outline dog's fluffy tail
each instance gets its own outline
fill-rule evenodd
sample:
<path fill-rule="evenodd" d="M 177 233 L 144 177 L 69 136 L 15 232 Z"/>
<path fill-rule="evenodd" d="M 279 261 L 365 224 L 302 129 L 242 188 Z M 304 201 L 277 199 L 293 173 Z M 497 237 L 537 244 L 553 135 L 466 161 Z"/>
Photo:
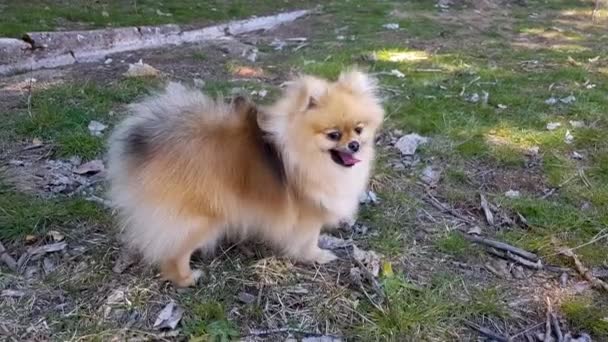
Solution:
<path fill-rule="evenodd" d="M 156 262 L 170 253 L 187 237 L 186 231 L 180 230 L 184 234 L 171 231 L 170 226 L 186 228 L 194 222 L 166 222 L 180 217 L 169 208 L 148 207 L 143 203 L 140 190 L 144 186 L 138 176 L 150 160 L 154 160 L 160 152 L 185 150 L 181 147 L 191 143 L 193 137 L 214 129 L 219 125 L 224 127 L 240 122 L 231 112 L 231 106 L 220 100 L 214 100 L 197 90 L 189 89 L 178 83 L 170 83 L 164 90 L 129 106 L 130 116 L 118 125 L 110 139 L 108 176 L 110 183 L 109 197 L 119 217 L 123 238 L 125 243 L 143 253 L 144 258 L 150 262 Z"/>

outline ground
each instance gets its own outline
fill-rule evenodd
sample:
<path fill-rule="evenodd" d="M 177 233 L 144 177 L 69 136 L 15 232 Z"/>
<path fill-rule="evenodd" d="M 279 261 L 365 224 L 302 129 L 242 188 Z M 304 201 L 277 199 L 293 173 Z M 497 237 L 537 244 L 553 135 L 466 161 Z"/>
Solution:
<path fill-rule="evenodd" d="M 241 36 L 229 41 L 109 56 L 105 63 L 77 65 L 0 78 L 0 227 L 0 239 L 10 255 L 20 260 L 18 273 L 1 265 L 0 335 L 13 340 L 122 340 L 127 339 L 262 340 L 324 336 L 348 340 L 443 341 L 485 340 L 483 330 L 519 341 L 533 340 L 545 331 L 545 318 L 549 303 L 564 333 L 588 334 L 596 341 L 608 341 L 608 300 L 605 293 L 581 276 L 570 258 L 559 251 L 569 247 L 597 280 L 608 276 L 608 141 L 608 35 L 608 11 L 602 7 L 593 15 L 593 1 L 561 0 L 347 1 L 323 4 L 315 14 L 272 31 Z M 206 273 L 195 289 L 177 289 L 159 279 L 155 271 L 136 261 L 130 266 L 118 242 L 114 218 L 104 202 L 103 171 L 81 169 L 87 161 L 104 159 L 108 133 L 125 114 L 124 105 L 175 79 L 213 93 L 247 93 L 263 104 L 279 93 L 279 85 L 299 71 L 333 78 L 344 68 L 356 63 L 378 76 L 388 117 L 377 141 L 379 155 L 370 187 L 379 199 L 363 205 L 356 225 L 330 233 L 378 254 L 379 275 L 346 254 L 339 262 L 319 267 L 295 264 L 274 255 L 261 244 L 225 244 L 215 255 L 198 257 L 192 262 Z M 65 6 L 63 1 L 38 1 L 36 6 L 14 2 L 0 6 L 1 17 L 14 19 L 0 23 L 0 34 L 15 37 L 26 31 L 165 23 L 170 22 L 195 24 L 291 8 L 314 7 L 314 1 L 266 2 L 262 8 L 237 1 L 222 2 L 220 16 L 196 15 L 198 2 L 174 1 L 156 11 L 151 1 L 94 3 L 99 15 Z M 547 267 L 538 271 L 470 242 L 472 232 L 536 253 Z M 172 301 L 184 314 L 175 330 L 153 327 L 161 310 Z M 161 71 L 161 77 L 125 78 L 126 67 L 140 59 Z M 403 156 L 395 144 L 410 132 L 429 138 L 412 156 Z M 92 119 L 109 126 L 98 136 L 91 135 L 88 126 Z M 495 221 L 489 225 L 481 205 L 482 195 Z M 255 61 L 246 58 L 255 47 L 258 51 Z M 139 12 L 157 15 L 126 15 Z"/>

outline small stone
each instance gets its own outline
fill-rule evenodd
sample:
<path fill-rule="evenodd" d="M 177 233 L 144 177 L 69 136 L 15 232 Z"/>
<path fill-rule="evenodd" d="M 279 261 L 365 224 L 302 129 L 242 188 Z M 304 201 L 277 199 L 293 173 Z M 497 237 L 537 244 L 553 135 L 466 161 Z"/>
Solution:
<path fill-rule="evenodd" d="M 383 28 L 391 30 L 396 30 L 400 27 L 398 23 L 387 23 L 382 26 Z"/>
<path fill-rule="evenodd" d="M 390 74 L 399 78 L 404 78 L 405 76 L 405 74 L 404 74 L 400 71 L 396 69 L 392 69 L 390 72 Z"/>
<path fill-rule="evenodd" d="M 474 235 L 481 235 L 482 232 L 480 227 L 479 226 L 475 226 L 473 227 L 467 231 L 467 234 Z"/>
<path fill-rule="evenodd" d="M 101 12 L 102 16 L 107 18 L 108 16 L 109 18 L 109 14 L 108 12 L 104 10 L 104 11 Z"/>
<path fill-rule="evenodd" d="M 413 133 L 403 136 L 395 143 L 395 147 L 405 156 L 409 156 L 414 155 L 418 147 L 419 146 L 427 143 L 429 139 L 426 137 L 421 136 L 415 133 Z"/>
<path fill-rule="evenodd" d="M 160 71 L 153 67 L 147 64 L 143 63 L 140 59 L 139 62 L 133 64 L 129 64 L 128 70 L 125 72 L 124 76 L 129 77 L 154 77 L 159 75 Z"/>
<path fill-rule="evenodd" d="M 561 127 L 561 123 L 557 122 L 551 122 L 546 125 L 546 129 L 550 131 L 556 130 L 557 128 Z"/>
<path fill-rule="evenodd" d="M 359 203 L 362 204 L 377 204 L 378 202 L 378 198 L 375 192 L 374 192 L 370 190 L 361 194 L 361 196 L 359 198 Z"/>
<path fill-rule="evenodd" d="M 480 98 L 479 94 L 478 93 L 474 93 L 470 95 L 465 97 L 465 100 L 472 103 L 476 103 L 479 102 Z"/>
<path fill-rule="evenodd" d="M 105 65 L 108 65 L 112 63 L 113 61 L 113 59 L 111 58 L 107 58 L 104 62 Z"/>
<path fill-rule="evenodd" d="M 103 132 L 107 127 L 106 125 L 98 121 L 93 120 L 89 123 L 88 127 L 90 134 L 94 136 L 102 136 Z"/>
<path fill-rule="evenodd" d="M 550 98 L 546 100 L 545 99 L 545 104 L 551 105 L 555 105 L 558 101 L 556 98 L 552 97 Z"/>
<path fill-rule="evenodd" d="M 45 273 L 45 274 L 49 274 L 53 272 L 56 268 L 56 266 L 54 262 L 49 258 L 44 258 L 43 261 L 43 269 Z"/>
<path fill-rule="evenodd" d="M 439 180 L 441 175 L 441 171 L 431 166 L 428 166 L 424 168 L 420 177 L 422 181 L 426 184 L 430 186 L 436 186 Z"/>
<path fill-rule="evenodd" d="M 567 287 L 567 285 L 569 277 L 568 273 L 564 272 L 560 275 L 560 287 L 565 288 Z"/>
<path fill-rule="evenodd" d="M 505 105 L 503 104 L 499 104 L 498 103 L 497 108 L 502 109 L 506 109 L 509 108 Z"/>
<path fill-rule="evenodd" d="M 79 166 L 82 162 L 82 158 L 78 156 L 71 156 L 69 160 L 70 164 L 72 164 L 74 166 Z"/>
<path fill-rule="evenodd" d="M 515 266 L 511 271 L 512 276 L 516 279 L 524 279 L 526 275 L 522 266 Z"/>
<path fill-rule="evenodd" d="M 254 302 L 256 300 L 256 296 L 255 296 L 252 294 L 245 292 L 240 292 L 238 295 L 238 300 L 246 304 L 250 304 Z"/>
<path fill-rule="evenodd" d="M 106 302 L 107 305 L 117 305 L 124 304 L 126 301 L 126 295 L 124 289 L 125 288 L 117 288 L 119 289 L 114 289 L 111 294 L 107 297 Z"/>
<path fill-rule="evenodd" d="M 575 128 L 581 128 L 585 127 L 585 123 L 582 121 L 576 121 L 570 120 L 569 122 L 572 127 Z"/>
<path fill-rule="evenodd" d="M 576 101 L 576 98 L 572 95 L 565 97 L 560 99 L 559 101 L 562 103 L 566 104 L 570 104 Z"/>
<path fill-rule="evenodd" d="M 584 158 L 585 157 L 581 154 L 575 151 L 573 151 L 572 154 L 572 158 L 578 160 L 583 160 Z"/>
<path fill-rule="evenodd" d="M 194 78 L 193 81 L 194 86 L 198 88 L 203 88 L 205 85 L 206 84 L 204 80 L 199 78 Z"/>
<path fill-rule="evenodd" d="M 520 196 L 520 192 L 516 190 L 509 190 L 505 192 L 505 196 L 512 199 L 515 198 L 519 198 Z"/>
<path fill-rule="evenodd" d="M 75 173 L 81 175 L 86 175 L 95 174 L 101 172 L 105 170 L 105 167 L 102 160 L 93 160 L 81 165 L 72 171 Z"/>

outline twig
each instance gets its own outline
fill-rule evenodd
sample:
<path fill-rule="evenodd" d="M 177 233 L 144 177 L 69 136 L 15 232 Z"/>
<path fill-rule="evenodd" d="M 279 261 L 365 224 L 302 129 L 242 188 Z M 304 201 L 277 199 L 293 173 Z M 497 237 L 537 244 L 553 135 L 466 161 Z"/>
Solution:
<path fill-rule="evenodd" d="M 495 249 L 490 247 L 488 250 L 490 253 L 501 258 L 510 260 L 532 269 L 539 270 L 543 269 L 543 265 L 540 259 L 535 262 L 529 260 L 521 257 L 508 251 L 504 252 Z"/>
<path fill-rule="evenodd" d="M 287 332 L 292 333 L 296 333 L 305 335 L 310 336 L 325 336 L 330 337 L 338 340 L 341 336 L 331 335 L 324 335 L 299 329 L 284 327 L 286 328 L 268 329 L 263 330 L 255 329 L 251 329 L 249 333 L 245 336 L 264 336 L 278 334 Z"/>
<path fill-rule="evenodd" d="M 607 237 L 608 237 L 608 233 L 603 234 L 606 230 L 606 229 L 602 229 L 599 233 L 595 235 L 595 237 L 591 240 L 585 243 L 572 248 L 569 248 L 569 250 L 573 251 L 589 245 L 599 241 Z M 556 255 L 561 254 L 561 252 L 557 252 L 549 255 L 547 256 L 552 256 Z"/>
<path fill-rule="evenodd" d="M 487 200 L 484 195 L 480 193 L 481 207 L 484 213 L 486 220 L 490 225 L 494 225 L 494 217 L 492 212 L 489 206 L 489 204 Z"/>
<path fill-rule="evenodd" d="M 481 244 L 495 248 L 506 252 L 510 252 L 517 255 L 532 261 L 536 262 L 540 260 L 538 256 L 535 254 L 502 242 L 497 241 L 473 235 L 463 233 L 464 238 L 475 243 Z"/>
<path fill-rule="evenodd" d="M 577 256 L 572 250 L 568 249 L 564 249 L 559 253 L 565 256 L 569 257 L 574 261 L 575 267 L 577 271 L 582 277 L 588 281 L 595 287 L 599 289 L 603 289 L 603 290 L 608 292 L 608 284 L 601 280 L 593 276 L 592 272 L 587 268 L 585 267 Z"/>
<path fill-rule="evenodd" d="M 0 260 L 5 263 L 10 270 L 14 272 L 18 271 L 17 270 L 17 263 L 13 257 L 8 253 L 2 243 L 0 241 Z"/>
<path fill-rule="evenodd" d="M 550 341 L 551 337 L 552 327 L 551 329 L 552 323 L 551 318 L 552 312 L 553 314 L 552 305 L 550 300 L 547 296 L 546 298 L 547 308 L 546 314 L 545 331 L 544 341 Z"/>
<path fill-rule="evenodd" d="M 483 327 L 477 326 L 477 325 L 470 322 L 466 322 L 467 325 L 481 334 L 494 340 L 500 342 L 509 342 L 510 338 L 495 333 L 489 329 Z"/>
<path fill-rule="evenodd" d="M 557 187 L 551 189 L 551 190 L 541 197 L 542 200 L 546 199 L 552 195 L 558 190 L 560 189 L 571 181 L 578 176 L 580 177 L 581 175 L 580 173 L 576 173 L 576 174 L 570 177 L 558 185 L 557 186 Z"/>
<path fill-rule="evenodd" d="M 436 198 L 434 196 L 427 192 L 426 194 L 428 198 L 428 202 L 437 209 L 445 213 L 451 214 L 453 216 L 465 222 L 471 224 L 476 223 L 472 220 L 466 217 L 455 210 L 451 208 L 448 207 L 442 203 Z"/>
<path fill-rule="evenodd" d="M 32 86 L 33 80 L 31 77 L 29 80 L 28 94 L 27 99 L 27 108 L 30 118 L 33 117 L 32 110 Z"/>
<path fill-rule="evenodd" d="M 564 337 L 562 332 L 560 328 L 559 322 L 555 313 L 551 313 L 551 320 L 553 328 L 554 331 L 557 338 L 557 342 L 562 342 L 564 341 Z"/>

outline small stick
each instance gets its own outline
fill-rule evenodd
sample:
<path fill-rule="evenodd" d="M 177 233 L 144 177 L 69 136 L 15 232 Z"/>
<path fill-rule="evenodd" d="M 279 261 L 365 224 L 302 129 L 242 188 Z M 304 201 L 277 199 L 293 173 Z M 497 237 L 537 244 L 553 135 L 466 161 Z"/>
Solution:
<path fill-rule="evenodd" d="M 466 322 L 467 325 L 481 334 L 494 340 L 500 342 L 509 342 L 509 338 L 495 333 L 489 329 L 475 325 L 475 324 L 468 322 Z"/>
<path fill-rule="evenodd" d="M 429 203 L 439 210 L 443 212 L 448 213 L 457 218 L 467 223 L 473 224 L 474 222 L 470 219 L 461 214 L 453 209 L 452 209 L 448 207 L 442 203 L 436 198 L 428 192 L 426 193 L 429 199 Z"/>
<path fill-rule="evenodd" d="M 486 220 L 490 225 L 494 225 L 494 217 L 492 212 L 489 206 L 489 204 L 487 200 L 484 195 L 480 193 L 481 207 L 484 213 Z"/>
<path fill-rule="evenodd" d="M 553 312 L 552 310 L 552 306 L 549 298 L 547 297 L 546 296 L 547 310 L 546 314 L 545 333 L 544 340 L 542 341 L 550 341 L 552 329 L 551 330 L 552 323 L 551 316 Z"/>
<path fill-rule="evenodd" d="M 608 292 L 608 284 L 605 282 L 593 276 L 592 272 L 587 268 L 585 267 L 577 256 L 572 250 L 568 249 L 564 249 L 559 253 L 565 256 L 569 257 L 574 261 L 575 267 L 577 271 L 582 277 L 588 281 L 595 287 L 599 289 L 602 289 Z"/>
<path fill-rule="evenodd" d="M 503 251 L 507 251 L 532 261 L 536 262 L 540 259 L 536 254 L 532 253 L 505 243 L 473 235 L 467 234 L 463 234 L 466 239 L 475 243 L 481 244 L 495 248 Z"/>
<path fill-rule="evenodd" d="M 564 340 L 564 338 L 562 332 L 560 328 L 559 322 L 555 313 L 551 313 L 551 320 L 553 328 L 554 331 L 557 338 L 557 342 L 563 342 Z"/>
<path fill-rule="evenodd" d="M 510 252 L 504 252 L 491 247 L 487 251 L 491 254 L 504 259 L 508 259 L 515 262 L 532 269 L 539 270 L 543 269 L 543 265 L 541 261 L 533 262 L 527 259 L 521 257 Z"/>
<path fill-rule="evenodd" d="M 2 243 L 0 241 L 0 260 L 5 263 L 10 270 L 14 272 L 18 271 L 17 270 L 17 263 L 13 257 L 8 253 Z"/>

